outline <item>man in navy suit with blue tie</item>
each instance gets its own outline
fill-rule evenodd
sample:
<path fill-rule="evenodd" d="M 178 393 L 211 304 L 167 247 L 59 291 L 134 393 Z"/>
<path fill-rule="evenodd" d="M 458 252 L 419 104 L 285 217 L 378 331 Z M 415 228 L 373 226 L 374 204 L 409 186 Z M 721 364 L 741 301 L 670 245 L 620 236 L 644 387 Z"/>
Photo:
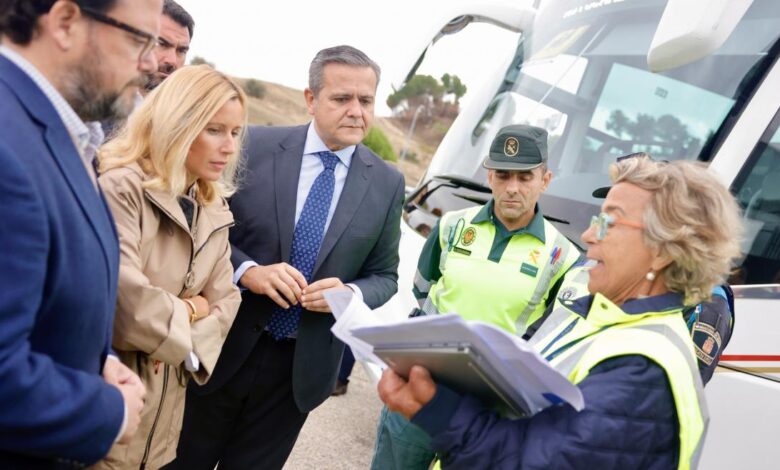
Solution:
<path fill-rule="evenodd" d="M 396 292 L 401 206 L 404 193 L 404 178 L 361 143 L 372 122 L 379 67 L 362 52 L 347 45 L 321 50 L 310 65 L 309 86 L 304 94 L 312 123 L 292 128 L 252 128 L 249 133 L 247 171 L 240 192 L 230 201 L 237 225 L 231 230 L 232 256 L 236 281 L 245 289 L 241 306 L 210 382 L 200 388 L 190 383 L 182 433 L 173 469 L 212 469 L 218 461 L 220 469 L 275 469 L 283 466 L 310 411 L 323 402 L 332 392 L 344 346 L 329 330 L 335 321 L 323 297 L 324 290 L 349 287 L 373 309 L 383 304 Z"/>
<path fill-rule="evenodd" d="M 0 469 L 72 468 L 92 464 L 104 456 L 114 442 L 130 438 L 137 428 L 145 391 L 138 377 L 109 354 L 117 288 L 119 249 L 111 215 L 96 184 L 92 161 L 103 136 L 98 121 L 118 112 L 129 110 L 143 74 L 157 69 L 152 52 L 159 26 L 162 0 L 6 0 L 0 3 L 0 192 L 0 456 Z"/>

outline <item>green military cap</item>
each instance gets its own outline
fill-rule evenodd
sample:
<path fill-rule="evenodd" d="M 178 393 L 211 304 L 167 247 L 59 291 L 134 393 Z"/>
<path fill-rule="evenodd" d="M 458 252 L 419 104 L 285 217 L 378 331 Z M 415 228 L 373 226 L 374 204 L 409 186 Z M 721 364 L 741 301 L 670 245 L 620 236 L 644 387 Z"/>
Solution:
<path fill-rule="evenodd" d="M 547 130 L 529 125 L 511 125 L 502 128 L 492 142 L 489 153 L 483 162 L 483 166 L 488 169 L 499 170 L 516 170 L 525 171 L 533 169 L 545 163 L 548 157 L 547 146 Z"/>

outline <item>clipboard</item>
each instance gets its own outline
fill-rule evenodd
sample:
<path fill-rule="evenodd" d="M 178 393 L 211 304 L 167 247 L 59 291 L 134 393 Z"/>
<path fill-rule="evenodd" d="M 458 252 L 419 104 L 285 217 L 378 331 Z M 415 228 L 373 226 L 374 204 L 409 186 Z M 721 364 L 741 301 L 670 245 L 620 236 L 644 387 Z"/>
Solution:
<path fill-rule="evenodd" d="M 512 389 L 480 354 L 478 350 L 468 343 L 444 344 L 410 347 L 384 346 L 374 346 L 374 353 L 385 362 L 398 374 L 406 379 L 413 364 L 423 366 L 429 371 L 436 382 L 443 384 L 462 394 L 470 394 L 476 397 L 486 405 L 495 408 L 512 417 L 527 416 L 529 408 L 525 400 Z"/>

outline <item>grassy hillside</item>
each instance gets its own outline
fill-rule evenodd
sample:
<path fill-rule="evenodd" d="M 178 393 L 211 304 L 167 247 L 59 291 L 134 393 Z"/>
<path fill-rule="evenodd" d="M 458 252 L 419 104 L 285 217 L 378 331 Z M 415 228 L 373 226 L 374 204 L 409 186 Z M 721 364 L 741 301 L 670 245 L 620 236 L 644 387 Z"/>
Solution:
<path fill-rule="evenodd" d="M 261 98 L 250 97 L 249 120 L 251 124 L 274 126 L 287 126 L 303 124 L 309 122 L 311 118 L 307 112 L 303 92 L 286 86 L 260 80 L 256 80 L 263 92 Z M 422 176 L 445 131 L 452 122 L 448 122 L 426 127 L 418 126 L 410 141 L 406 159 L 399 161 L 396 165 L 404 174 L 408 185 L 414 185 Z M 400 155 L 406 140 L 408 129 L 407 125 L 396 118 L 377 118 L 373 124 L 385 133 L 397 154 Z M 238 79 L 240 83 L 244 84 L 246 80 Z"/>

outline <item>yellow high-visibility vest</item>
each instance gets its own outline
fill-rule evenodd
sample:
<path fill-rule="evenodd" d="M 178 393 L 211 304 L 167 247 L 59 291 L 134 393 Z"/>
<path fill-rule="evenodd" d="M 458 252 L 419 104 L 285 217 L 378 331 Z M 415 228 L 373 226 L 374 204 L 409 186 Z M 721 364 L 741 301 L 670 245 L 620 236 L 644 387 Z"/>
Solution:
<path fill-rule="evenodd" d="M 445 214 L 440 221 L 439 239 L 441 246 L 440 269 L 441 277 L 431 288 L 422 309 L 426 314 L 447 313 L 457 313 L 465 319 L 483 321 L 497 326 L 509 332 L 520 335 L 544 313 L 546 296 L 553 285 L 579 257 L 578 249 L 548 222 L 544 220 L 545 242 L 528 233 L 513 235 L 499 261 L 488 260 L 497 228 L 491 220 L 472 224 L 473 219 L 482 208 L 478 206 Z"/>

